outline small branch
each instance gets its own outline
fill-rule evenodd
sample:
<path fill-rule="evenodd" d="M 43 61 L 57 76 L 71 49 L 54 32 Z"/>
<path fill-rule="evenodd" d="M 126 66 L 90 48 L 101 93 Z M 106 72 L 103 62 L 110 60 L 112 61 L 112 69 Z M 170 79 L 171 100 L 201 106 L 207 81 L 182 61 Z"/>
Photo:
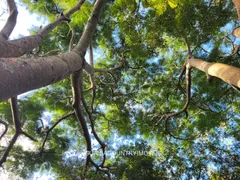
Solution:
<path fill-rule="evenodd" d="M 41 148 L 41 152 L 45 151 L 44 150 L 44 147 L 47 139 L 50 133 L 60 122 L 69 117 L 73 115 L 75 113 L 72 111 L 68 113 L 55 122 L 53 126 L 50 128 L 48 130 L 44 140 Z"/>
<path fill-rule="evenodd" d="M 75 38 L 76 37 L 74 28 L 70 27 L 69 23 L 67 23 L 70 29 L 69 31 L 71 32 L 71 38 L 69 44 L 69 51 L 70 53 L 73 49 L 74 48 L 73 45 Z"/>
<path fill-rule="evenodd" d="M 89 56 L 90 60 L 90 64 L 93 68 L 94 66 L 94 61 L 93 56 L 93 52 L 92 41 L 89 46 L 89 50 L 90 58 Z"/>
<path fill-rule="evenodd" d="M 46 53 L 43 55 L 41 56 L 46 56 L 52 54 L 61 52 L 61 50 L 59 49 L 54 49 L 56 50 L 51 50 Z"/>
<path fill-rule="evenodd" d="M 92 112 L 90 112 L 87 106 L 87 104 L 84 97 L 82 83 L 80 83 L 80 84 L 81 100 L 87 114 L 90 121 L 91 126 L 92 130 L 92 132 L 96 140 L 97 140 L 101 147 L 102 148 L 103 158 L 101 166 L 104 166 L 105 158 L 106 160 L 105 149 L 106 145 L 103 143 L 97 134 L 95 130 L 93 116 L 92 118 L 93 106 L 94 97 L 92 102 L 91 104 Z M 95 95 L 94 93 L 93 95 Z"/>
<path fill-rule="evenodd" d="M 46 26 L 40 31 L 37 33 L 42 37 L 44 37 L 56 27 L 63 22 L 67 21 L 67 22 L 71 21 L 70 18 L 71 14 L 72 15 L 79 10 L 80 10 L 81 7 L 85 1 L 86 0 L 79 0 L 77 4 L 64 15 L 63 13 L 61 16 L 60 16 L 54 21 Z"/>
<path fill-rule="evenodd" d="M 39 142 L 37 140 L 30 135 L 23 131 L 21 131 L 21 134 L 25 135 L 27 137 L 31 140 L 35 142 Z"/>
<path fill-rule="evenodd" d="M 171 133 L 171 131 L 169 129 L 169 120 L 171 117 L 175 117 L 179 115 L 184 112 L 187 112 L 187 109 L 190 103 L 191 93 L 191 69 L 188 65 L 187 63 L 186 68 L 186 90 L 187 94 L 186 101 L 184 106 L 180 111 L 172 113 L 164 114 L 165 115 L 154 116 L 157 117 L 162 117 L 157 122 L 153 128 L 154 129 L 160 122 L 164 117 L 165 119 L 165 129 L 169 135 L 176 139 L 185 140 L 189 140 L 189 139 L 178 137 L 177 137 Z"/>
<path fill-rule="evenodd" d="M 97 169 L 95 170 L 102 172 L 107 175 L 110 180 L 111 180 L 111 178 L 110 174 L 108 170 L 103 170 L 105 169 L 100 168 L 100 166 L 95 163 L 90 156 L 90 161 L 92 165 Z M 109 169 L 110 169 L 110 168 L 109 167 Z"/>
<path fill-rule="evenodd" d="M 187 51 L 189 58 L 193 55 L 192 54 L 190 43 L 189 43 L 187 38 L 185 37 L 184 36 L 184 40 L 187 46 Z"/>
<path fill-rule="evenodd" d="M 116 67 L 108 69 L 104 69 L 94 68 L 94 72 L 105 73 L 114 72 L 112 71 L 120 70 L 124 65 L 125 64 L 123 59 L 120 59 L 120 61 L 119 65 L 116 66 Z"/>
<path fill-rule="evenodd" d="M 3 124 L 5 126 L 5 130 L 4 131 L 0 137 L 0 141 L 7 132 L 8 130 L 8 124 L 4 121 L 0 120 L 0 124 Z"/>
<path fill-rule="evenodd" d="M 0 168 L 5 161 L 6 161 L 9 154 L 9 153 L 13 147 L 15 143 L 16 142 L 18 137 L 19 137 L 19 134 L 15 132 L 15 133 L 10 141 L 9 145 L 8 145 L 3 154 L 0 160 Z"/>
<path fill-rule="evenodd" d="M 9 154 L 9 153 L 13 147 L 17 140 L 21 132 L 21 126 L 19 116 L 17 102 L 17 97 L 14 97 L 10 99 L 10 102 L 12 114 L 13 123 L 15 128 L 15 133 L 12 138 L 9 144 L 5 150 L 0 160 L 0 168 L 2 165 L 6 160 Z"/>
<path fill-rule="evenodd" d="M 17 99 L 17 97 L 13 97 L 13 99 L 12 97 L 10 101 L 11 109 L 12 113 L 13 123 L 15 127 L 15 130 L 19 135 L 21 131 L 21 125 L 20 118 L 18 110 Z"/>
<path fill-rule="evenodd" d="M 229 36 L 226 36 L 226 39 L 230 42 L 232 46 L 232 50 L 230 54 L 223 56 L 219 56 L 222 58 L 232 56 L 238 53 L 238 52 L 240 48 L 240 46 L 239 46 L 235 44 L 234 43 L 230 38 Z"/>

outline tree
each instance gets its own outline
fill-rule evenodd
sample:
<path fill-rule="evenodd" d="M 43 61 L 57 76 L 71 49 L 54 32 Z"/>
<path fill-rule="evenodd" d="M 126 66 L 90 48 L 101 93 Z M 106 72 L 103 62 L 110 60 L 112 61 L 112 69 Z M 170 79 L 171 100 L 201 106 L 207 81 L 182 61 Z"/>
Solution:
<path fill-rule="evenodd" d="M 7 170 L 26 178 L 39 169 L 49 169 L 61 179 L 73 179 L 89 177 L 97 179 L 109 178 L 122 179 L 134 179 L 137 173 L 143 178 L 156 179 L 160 177 L 171 178 L 235 178 L 239 172 L 239 152 L 237 151 L 239 139 L 239 95 L 233 89 L 240 90 L 240 76 L 238 46 L 229 32 L 223 32 L 223 28 L 236 22 L 236 13 L 233 9 L 233 4 L 226 1 L 181 0 L 157 1 L 114 0 L 114 1 L 98 0 L 94 2 L 81 0 L 75 1 L 40 0 L 34 3 L 29 0 L 23 0 L 29 10 L 47 16 L 51 23 L 33 35 L 13 40 L 7 40 L 16 24 L 17 8 L 14 0 L 8 0 L 10 15 L 0 34 L 0 84 L 0 101 L 5 101 L 10 98 L 10 109 L 6 101 L 0 104 L 2 118 L 0 122 L 4 127 L 1 139 L 8 133 L 12 138 L 2 149 L 1 166 L 6 164 Z M 145 157 L 121 160 L 106 156 L 106 150 L 117 151 L 111 148 L 113 138 L 117 133 L 129 141 L 138 141 L 137 134 L 146 140 L 151 140 L 149 146 L 136 144 L 129 149 L 157 149 L 164 160 L 154 157 Z M 15 145 L 21 134 L 36 142 L 31 145 L 37 148 L 34 152 Z M 23 99 L 18 99 L 16 95 L 35 89 L 48 86 L 37 91 Z M 193 67 L 206 73 L 209 81 L 214 77 L 220 78 L 213 81 L 211 85 L 206 83 L 203 74 L 197 71 L 191 71 Z M 44 124 L 43 114 L 47 111 L 51 113 L 51 118 L 58 119 Z M 95 176 L 91 166 L 104 173 Z M 78 161 L 81 154 L 85 152 L 86 162 Z M 89 48 L 89 64 L 84 58 Z M 66 152 L 74 151 L 74 155 L 66 158 Z M 97 147 L 101 149 L 101 155 L 95 155 Z M 216 171 L 209 168 L 209 164 L 214 164 Z M 186 84 L 181 82 L 185 72 Z M 226 141 L 232 141 L 227 148 Z M 179 68 L 182 64 L 183 67 L 181 73 Z M 219 62 L 211 62 L 217 58 Z M 122 146 L 123 150 L 130 147 Z M 120 171 L 114 171 L 117 166 Z M 23 171 L 19 167 L 25 167 Z M 154 160 L 157 165 L 153 165 Z"/>

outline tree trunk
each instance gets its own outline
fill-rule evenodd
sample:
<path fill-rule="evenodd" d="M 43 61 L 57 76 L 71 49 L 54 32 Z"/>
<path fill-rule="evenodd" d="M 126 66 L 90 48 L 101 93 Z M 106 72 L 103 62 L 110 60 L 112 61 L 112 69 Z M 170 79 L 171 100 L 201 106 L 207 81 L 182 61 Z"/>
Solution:
<path fill-rule="evenodd" d="M 204 61 L 200 59 L 193 58 L 188 60 L 187 65 L 191 66 L 189 67 L 194 67 L 204 72 L 208 75 L 209 75 L 220 78 L 221 79 L 230 85 L 236 87 L 240 88 L 240 68 L 238 68 L 228 65 L 220 63 L 211 63 Z"/>

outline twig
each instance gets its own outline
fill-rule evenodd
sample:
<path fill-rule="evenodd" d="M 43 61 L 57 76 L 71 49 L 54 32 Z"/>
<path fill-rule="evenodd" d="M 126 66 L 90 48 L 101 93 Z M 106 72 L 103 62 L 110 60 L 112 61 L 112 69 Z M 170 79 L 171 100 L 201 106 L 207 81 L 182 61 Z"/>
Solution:
<path fill-rule="evenodd" d="M 44 147 L 47 139 L 50 133 L 60 122 L 69 117 L 73 115 L 75 113 L 72 111 L 68 113 L 56 121 L 52 127 L 48 129 L 47 133 L 44 140 L 41 148 L 41 152 L 45 151 L 44 150 Z"/>

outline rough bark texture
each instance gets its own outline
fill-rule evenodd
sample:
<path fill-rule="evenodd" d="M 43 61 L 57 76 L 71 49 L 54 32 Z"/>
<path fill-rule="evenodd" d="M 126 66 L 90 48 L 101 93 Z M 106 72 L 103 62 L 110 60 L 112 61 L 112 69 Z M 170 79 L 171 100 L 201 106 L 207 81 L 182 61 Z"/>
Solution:
<path fill-rule="evenodd" d="M 27 36 L 16 40 L 4 41 L 5 40 L 0 41 L 0 57 L 4 58 L 11 57 L 18 57 L 23 55 L 29 52 L 35 48 L 39 47 L 42 43 L 43 40 L 41 36 L 37 35 L 33 35 L 31 36 Z"/>
<path fill-rule="evenodd" d="M 79 70 L 84 67 L 89 73 L 89 71 L 93 72 L 92 67 L 85 62 L 83 64 L 85 54 L 94 33 L 97 25 L 100 12 L 106 0 L 99 0 L 95 3 L 93 11 L 89 19 L 85 29 L 78 44 L 71 53 L 56 56 L 52 56 L 33 58 L 16 58 L 0 59 L 0 97 L 0 101 L 4 101 L 12 97 L 25 92 L 52 84 L 56 82 L 64 79 L 70 75 L 74 72 Z M 25 42 L 23 39 L 23 44 L 35 46 L 34 41 L 31 43 L 29 43 L 29 39 Z M 81 5 L 85 1 L 80 0 L 77 7 Z M 41 39 L 41 36 L 33 36 Z M 2 48 L 1 44 L 0 40 L 0 49 Z M 16 41 L 13 46 L 17 44 Z M 11 48 L 8 47 L 9 52 Z M 11 49 L 12 53 L 15 52 Z M 0 52 L 0 58 L 2 55 Z M 74 12 L 70 10 L 69 12 Z"/>
<path fill-rule="evenodd" d="M 228 65 L 220 63 L 211 63 L 204 61 L 200 59 L 193 58 L 188 60 L 188 65 L 189 63 L 190 67 L 194 67 L 204 72 L 208 75 L 209 75 L 220 78 L 221 79 L 230 85 L 233 86 L 240 88 L 240 68 L 235 67 Z"/>
<path fill-rule="evenodd" d="M 13 96 L 35 89 L 49 85 L 66 78 L 75 71 L 76 71 L 82 68 L 82 63 L 83 59 L 77 54 L 73 52 L 56 56 L 43 57 L 22 59 L 16 58 L 0 59 L 0 70 L 1 68 L 0 75 L 1 78 L 0 83 L 0 101 L 4 101 Z"/>

